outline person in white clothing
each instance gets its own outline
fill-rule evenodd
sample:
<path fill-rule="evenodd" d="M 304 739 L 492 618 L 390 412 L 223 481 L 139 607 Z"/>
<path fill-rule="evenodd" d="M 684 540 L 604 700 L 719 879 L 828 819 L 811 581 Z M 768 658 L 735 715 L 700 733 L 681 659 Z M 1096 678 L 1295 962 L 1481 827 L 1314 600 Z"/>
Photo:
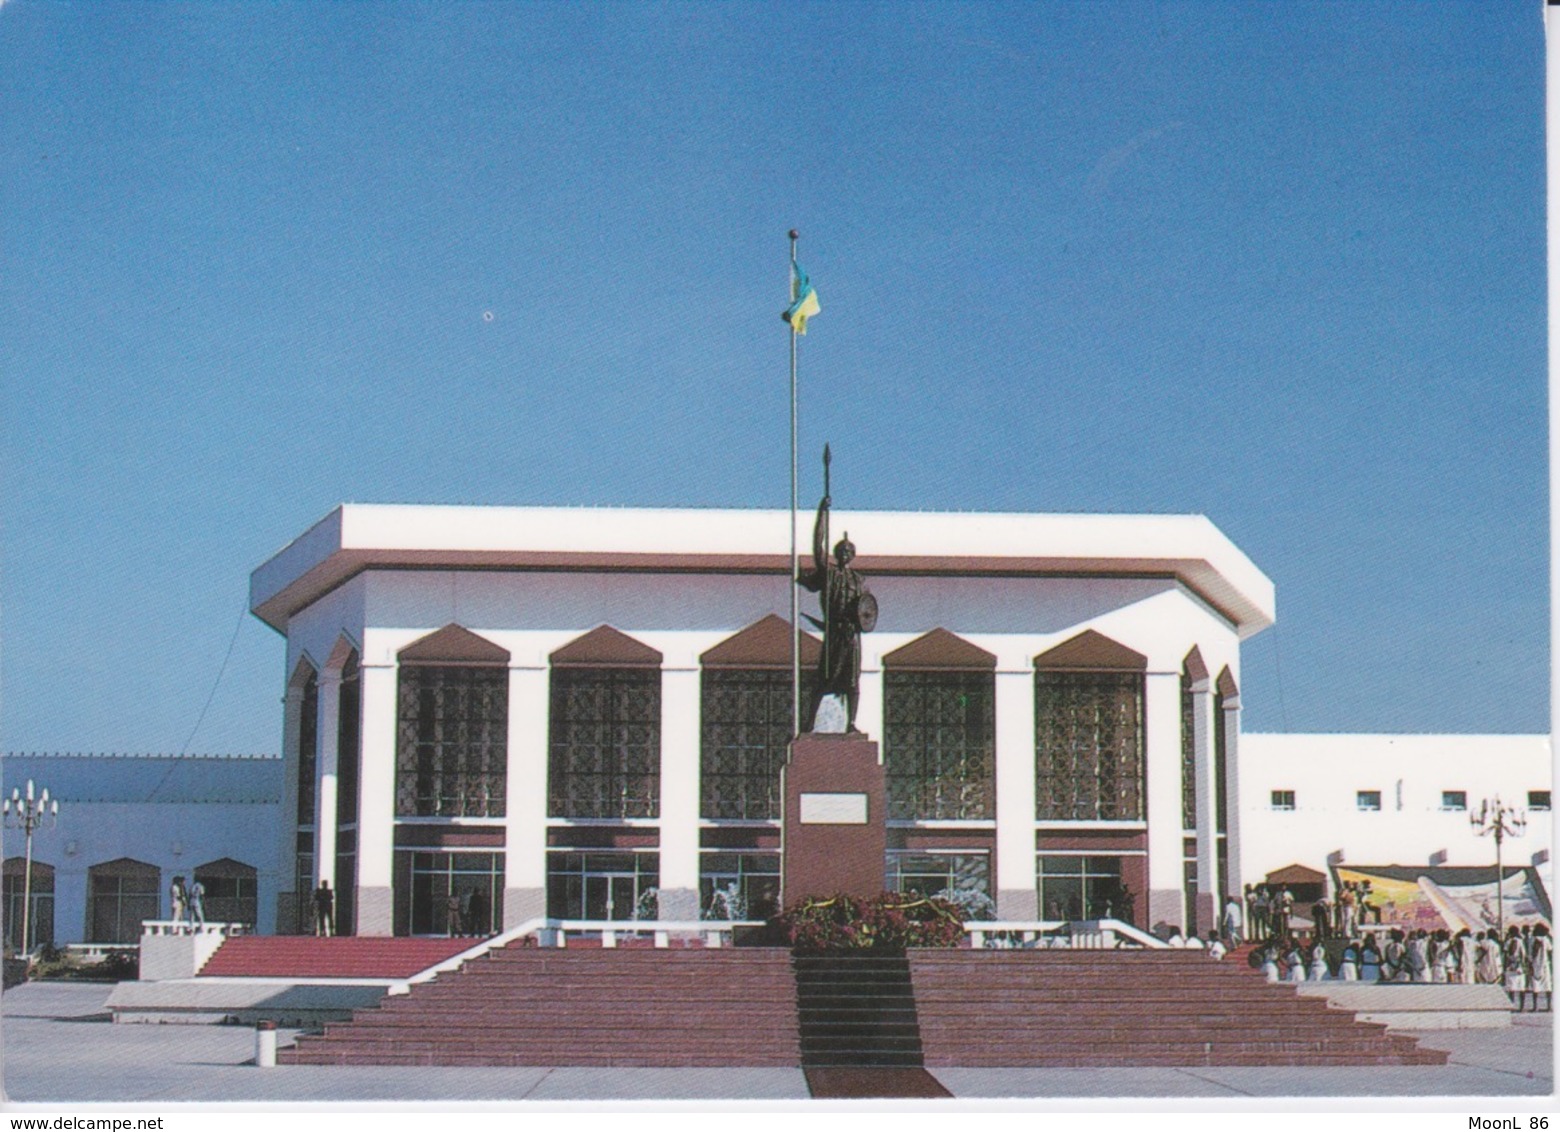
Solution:
<path fill-rule="evenodd" d="M 1533 928 L 1528 957 L 1528 989 L 1532 996 L 1534 1013 L 1539 1010 L 1539 994 L 1545 997 L 1544 1011 L 1551 1011 L 1553 979 L 1552 963 L 1553 955 L 1552 941 L 1547 926 L 1541 923 Z"/>

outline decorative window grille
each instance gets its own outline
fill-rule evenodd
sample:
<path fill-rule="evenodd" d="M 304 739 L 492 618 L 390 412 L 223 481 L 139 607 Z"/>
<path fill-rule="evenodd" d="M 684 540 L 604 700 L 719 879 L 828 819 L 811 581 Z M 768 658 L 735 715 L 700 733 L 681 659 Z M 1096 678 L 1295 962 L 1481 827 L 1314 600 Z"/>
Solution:
<path fill-rule="evenodd" d="M 1195 768 L 1195 723 L 1194 700 L 1190 678 L 1184 671 L 1180 678 L 1181 744 L 1182 830 L 1196 829 L 1197 786 Z"/>
<path fill-rule="evenodd" d="M 399 674 L 396 812 L 398 816 L 504 817 L 507 759 L 508 675 L 506 668 L 472 666 L 403 664 Z"/>
<path fill-rule="evenodd" d="M 549 789 L 549 816 L 584 819 L 653 818 L 659 816 L 660 776 L 660 670 L 655 668 L 582 668 L 556 667 L 551 678 Z"/>
<path fill-rule="evenodd" d="M 1143 677 L 1137 673 L 1040 671 L 1036 676 L 1037 819 L 1044 820 L 1142 820 L 1144 816 Z"/>
<path fill-rule="evenodd" d="M 1220 835 L 1228 832 L 1228 757 L 1225 697 L 1222 693 L 1216 693 L 1214 703 L 1214 725 L 1213 742 L 1215 767 L 1216 813 L 1216 828 Z M 1228 874 L 1221 868 L 1219 876 L 1224 877 Z"/>
<path fill-rule="evenodd" d="M 892 671 L 885 671 L 885 711 L 884 744 L 888 794 L 888 817 L 900 820 L 988 820 L 995 817 L 994 736 L 994 674 L 988 671 Z"/>
<path fill-rule="evenodd" d="M 792 725 L 792 676 L 784 669 L 706 669 L 701 676 L 701 816 L 710 819 L 773 820 L 781 816 L 780 771 L 786 760 Z M 803 696 L 808 696 L 813 677 L 803 673 Z"/>
<path fill-rule="evenodd" d="M 336 821 L 339 826 L 355 824 L 358 818 L 358 802 L 361 759 L 360 672 L 358 657 L 354 651 L 348 658 L 342 670 L 338 699 L 338 785 Z"/>
<path fill-rule="evenodd" d="M 315 822 L 316 800 L 318 705 L 318 677 L 311 671 L 308 676 L 300 699 L 297 796 L 297 821 L 300 826 L 310 826 Z"/>

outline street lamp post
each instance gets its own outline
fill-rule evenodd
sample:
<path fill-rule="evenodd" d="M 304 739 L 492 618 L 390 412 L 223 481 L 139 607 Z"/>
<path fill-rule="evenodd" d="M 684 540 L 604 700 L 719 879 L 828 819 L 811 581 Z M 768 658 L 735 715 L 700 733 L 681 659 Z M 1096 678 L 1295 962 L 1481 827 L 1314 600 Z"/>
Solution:
<path fill-rule="evenodd" d="M 24 894 L 22 918 L 21 951 L 24 957 L 29 956 L 30 912 L 32 845 L 34 832 L 47 822 L 50 828 L 56 823 L 59 808 L 57 800 L 51 800 L 48 789 L 44 788 L 40 795 L 35 796 L 34 781 L 28 779 L 24 798 L 19 788 L 13 788 L 11 796 L 0 803 L 4 824 L 8 828 L 21 828 L 25 834 L 25 857 Z"/>
<path fill-rule="evenodd" d="M 1493 835 L 1496 847 L 1497 863 L 1496 892 L 1497 934 L 1504 939 L 1504 905 L 1503 888 L 1504 874 L 1502 848 L 1504 839 L 1508 836 L 1522 836 L 1527 824 L 1525 814 L 1513 806 L 1504 805 L 1497 796 L 1492 799 L 1485 799 L 1477 811 L 1470 811 L 1469 818 L 1471 827 L 1480 836 Z"/>

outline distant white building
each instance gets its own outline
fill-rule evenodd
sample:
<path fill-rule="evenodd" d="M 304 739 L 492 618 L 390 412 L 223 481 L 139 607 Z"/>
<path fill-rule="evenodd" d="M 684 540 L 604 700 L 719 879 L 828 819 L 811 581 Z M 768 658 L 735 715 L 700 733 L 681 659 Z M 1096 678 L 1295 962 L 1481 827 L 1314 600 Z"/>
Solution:
<path fill-rule="evenodd" d="M 1489 799 L 1516 808 L 1526 819 L 1526 832 L 1503 843 L 1504 865 L 1536 867 L 1552 893 L 1552 749 L 1548 735 L 1487 735 L 1244 734 L 1241 740 L 1242 871 L 1248 884 L 1294 863 L 1325 872 L 1329 866 L 1494 866 L 1496 849 L 1491 836 L 1479 834 L 1469 819 Z"/>
<path fill-rule="evenodd" d="M 200 877 L 206 891 L 205 910 L 208 921 L 243 922 L 272 932 L 280 868 L 292 869 L 278 857 L 276 830 L 281 815 L 282 765 L 278 757 L 131 756 L 127 755 L 7 754 L 1 767 L 7 797 L 15 787 L 25 793 L 29 779 L 60 803 L 59 819 L 35 832 L 29 944 L 138 942 L 141 922 L 170 915 L 168 892 L 174 876 Z M 7 828 L 4 833 L 4 920 L 7 943 L 14 948 L 21 942 L 25 841 L 22 831 Z"/>

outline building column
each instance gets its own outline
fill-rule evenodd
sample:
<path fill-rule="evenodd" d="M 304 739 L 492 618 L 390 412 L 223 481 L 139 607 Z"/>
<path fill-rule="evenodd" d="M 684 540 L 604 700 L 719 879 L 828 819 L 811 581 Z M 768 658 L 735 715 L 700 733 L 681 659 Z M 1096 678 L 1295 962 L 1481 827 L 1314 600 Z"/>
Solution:
<path fill-rule="evenodd" d="M 336 823 L 338 784 L 340 670 L 329 670 L 318 677 L 317 772 L 315 839 L 315 883 L 328 882 L 333 892 L 337 887 L 335 872 L 338 834 Z"/>
<path fill-rule="evenodd" d="M 1244 876 L 1240 854 L 1240 825 L 1241 819 L 1239 762 L 1240 702 L 1238 696 L 1227 695 L 1223 700 L 1226 794 L 1226 851 L 1228 875 L 1222 878 L 1227 895 L 1240 896 L 1244 891 Z"/>
<path fill-rule="evenodd" d="M 883 759 L 884 673 L 880 651 L 869 656 L 864 654 L 859 687 L 859 695 L 856 728 L 878 743 L 880 763 Z"/>
<path fill-rule="evenodd" d="M 671 658 L 662 671 L 661 714 L 661 773 L 659 879 L 659 915 L 665 920 L 697 920 L 700 909 L 699 811 L 700 801 L 700 673 L 696 656 Z"/>
<path fill-rule="evenodd" d="M 393 883 L 397 708 L 397 669 L 395 665 L 360 665 L 359 794 L 357 812 L 357 935 L 384 936 L 393 935 Z"/>
<path fill-rule="evenodd" d="M 1197 926 L 1201 935 L 1217 928 L 1221 904 L 1219 880 L 1217 873 L 1217 799 L 1214 751 L 1214 714 L 1213 699 L 1207 680 L 1202 680 L 1192 690 L 1194 769 L 1196 788 L 1196 808 L 1197 880 L 1194 906 Z M 1191 926 L 1183 925 L 1189 932 Z"/>
<path fill-rule="evenodd" d="M 549 676 L 547 667 L 511 666 L 508 678 L 507 769 L 506 777 L 504 903 L 503 926 L 505 931 L 546 914 L 546 861 L 547 839 Z"/>
<path fill-rule="evenodd" d="M 1026 921 L 1038 919 L 1037 879 L 1035 718 L 1034 713 L 1035 678 L 1033 669 L 1026 666 L 1014 671 L 999 668 L 995 676 L 996 865 L 994 883 L 998 919 Z"/>
<path fill-rule="evenodd" d="M 1148 672 L 1145 679 L 1145 744 L 1146 798 L 1149 888 L 1147 907 L 1147 927 L 1162 923 L 1180 925 L 1184 918 L 1181 771 L 1180 673 L 1176 672 Z"/>
<path fill-rule="evenodd" d="M 282 750 L 283 762 L 282 812 L 278 830 L 279 868 L 275 929 L 278 933 L 292 934 L 302 922 L 299 910 L 308 907 L 309 894 L 295 892 L 297 877 L 299 737 L 303 689 L 290 681 L 284 699 Z"/>

